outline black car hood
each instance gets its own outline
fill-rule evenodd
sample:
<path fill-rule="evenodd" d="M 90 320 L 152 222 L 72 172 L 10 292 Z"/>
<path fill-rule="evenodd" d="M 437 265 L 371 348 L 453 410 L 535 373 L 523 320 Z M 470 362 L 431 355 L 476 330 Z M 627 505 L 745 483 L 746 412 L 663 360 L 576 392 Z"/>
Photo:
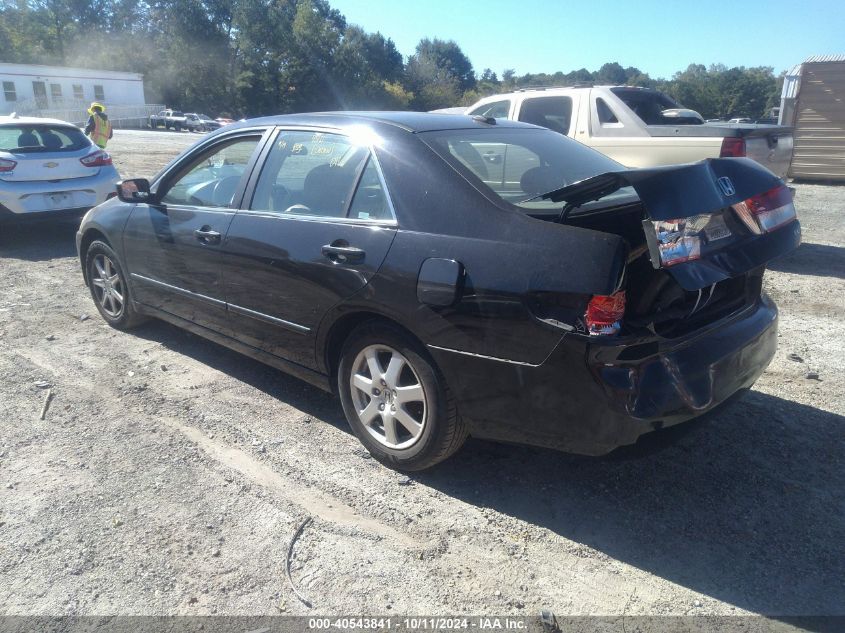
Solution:
<path fill-rule="evenodd" d="M 783 184 L 781 179 L 751 159 L 743 158 L 725 158 L 721 159 L 708 159 L 695 163 L 636 169 L 622 169 L 598 175 L 543 194 L 541 198 L 558 202 L 566 202 L 575 206 L 606 196 L 625 186 L 633 186 L 643 204 L 649 217 L 656 220 L 667 220 L 713 212 L 740 202 Z"/>

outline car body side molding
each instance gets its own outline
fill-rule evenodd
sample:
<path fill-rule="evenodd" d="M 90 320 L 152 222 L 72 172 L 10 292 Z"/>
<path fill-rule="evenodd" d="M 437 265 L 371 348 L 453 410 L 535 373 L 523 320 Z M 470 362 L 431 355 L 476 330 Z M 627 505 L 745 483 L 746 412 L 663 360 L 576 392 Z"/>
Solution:
<path fill-rule="evenodd" d="M 255 319 L 285 328 L 292 331 L 303 334 L 310 332 L 311 328 L 266 314 L 233 304 L 227 304 L 229 310 Z"/>
<path fill-rule="evenodd" d="M 211 297 L 169 284 L 135 273 L 131 273 L 130 277 L 135 280 L 157 287 L 157 288 L 172 292 L 189 298 L 204 302 L 209 303 L 218 307 L 226 307 L 225 301 Z"/>

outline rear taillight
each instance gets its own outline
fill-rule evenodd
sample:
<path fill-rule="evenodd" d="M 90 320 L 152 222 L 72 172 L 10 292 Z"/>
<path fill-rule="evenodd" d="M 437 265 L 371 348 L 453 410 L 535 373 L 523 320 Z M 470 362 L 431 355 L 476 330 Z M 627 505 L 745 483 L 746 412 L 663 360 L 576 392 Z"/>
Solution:
<path fill-rule="evenodd" d="M 18 162 L 6 159 L 0 159 L 0 172 L 9 172 L 13 171 Z"/>
<path fill-rule="evenodd" d="M 752 197 L 732 206 L 733 208 L 749 229 L 758 234 L 772 231 L 796 219 L 797 215 L 794 205 L 791 190 L 787 187 L 782 185 L 764 193 Z"/>
<path fill-rule="evenodd" d="M 585 321 L 589 335 L 615 335 L 620 331 L 622 320 L 624 316 L 626 299 L 624 289 L 608 296 L 594 295 L 588 304 L 585 316 Z"/>
<path fill-rule="evenodd" d="M 744 138 L 730 137 L 725 137 L 722 142 L 720 154 L 720 157 L 746 157 L 746 144 Z"/>
<path fill-rule="evenodd" d="M 109 154 L 103 150 L 99 150 L 80 159 L 80 162 L 87 167 L 98 167 L 112 165 L 112 160 Z"/>

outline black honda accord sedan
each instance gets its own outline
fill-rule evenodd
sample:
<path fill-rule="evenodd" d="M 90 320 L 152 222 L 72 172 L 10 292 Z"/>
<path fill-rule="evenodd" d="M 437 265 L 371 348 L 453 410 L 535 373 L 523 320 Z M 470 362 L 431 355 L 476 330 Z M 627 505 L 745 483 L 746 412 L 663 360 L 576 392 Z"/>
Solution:
<path fill-rule="evenodd" d="M 229 126 L 198 141 L 152 180 L 123 180 L 116 197 L 87 213 L 76 238 L 84 276 L 101 316 L 115 328 L 128 329 L 147 317 L 164 319 L 338 394 L 354 433 L 376 458 L 401 469 L 419 471 L 454 454 L 468 435 L 598 455 L 634 441 L 644 433 L 699 416 L 755 382 L 770 361 L 776 346 L 777 310 L 760 288 L 766 262 L 797 246 L 801 237 L 790 190 L 775 176 L 749 159 L 714 159 L 693 164 L 630 170 L 560 134 L 525 124 L 469 116 L 411 113 L 320 113 L 256 119 Z"/>

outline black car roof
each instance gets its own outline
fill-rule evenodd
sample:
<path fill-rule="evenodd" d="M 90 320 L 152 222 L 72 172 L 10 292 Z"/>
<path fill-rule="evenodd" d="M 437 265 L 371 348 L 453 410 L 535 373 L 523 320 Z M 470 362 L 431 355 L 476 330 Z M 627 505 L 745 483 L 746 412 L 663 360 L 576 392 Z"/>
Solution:
<path fill-rule="evenodd" d="M 512 128 L 533 128 L 538 126 L 501 119 L 496 119 L 494 124 L 486 123 L 471 116 L 460 114 L 445 114 L 422 112 L 394 111 L 344 111 L 342 112 L 321 112 L 271 116 L 239 122 L 238 126 L 261 124 L 290 125 L 323 125 L 344 127 L 357 123 L 373 123 L 394 126 L 413 133 L 439 130 L 495 127 Z"/>

